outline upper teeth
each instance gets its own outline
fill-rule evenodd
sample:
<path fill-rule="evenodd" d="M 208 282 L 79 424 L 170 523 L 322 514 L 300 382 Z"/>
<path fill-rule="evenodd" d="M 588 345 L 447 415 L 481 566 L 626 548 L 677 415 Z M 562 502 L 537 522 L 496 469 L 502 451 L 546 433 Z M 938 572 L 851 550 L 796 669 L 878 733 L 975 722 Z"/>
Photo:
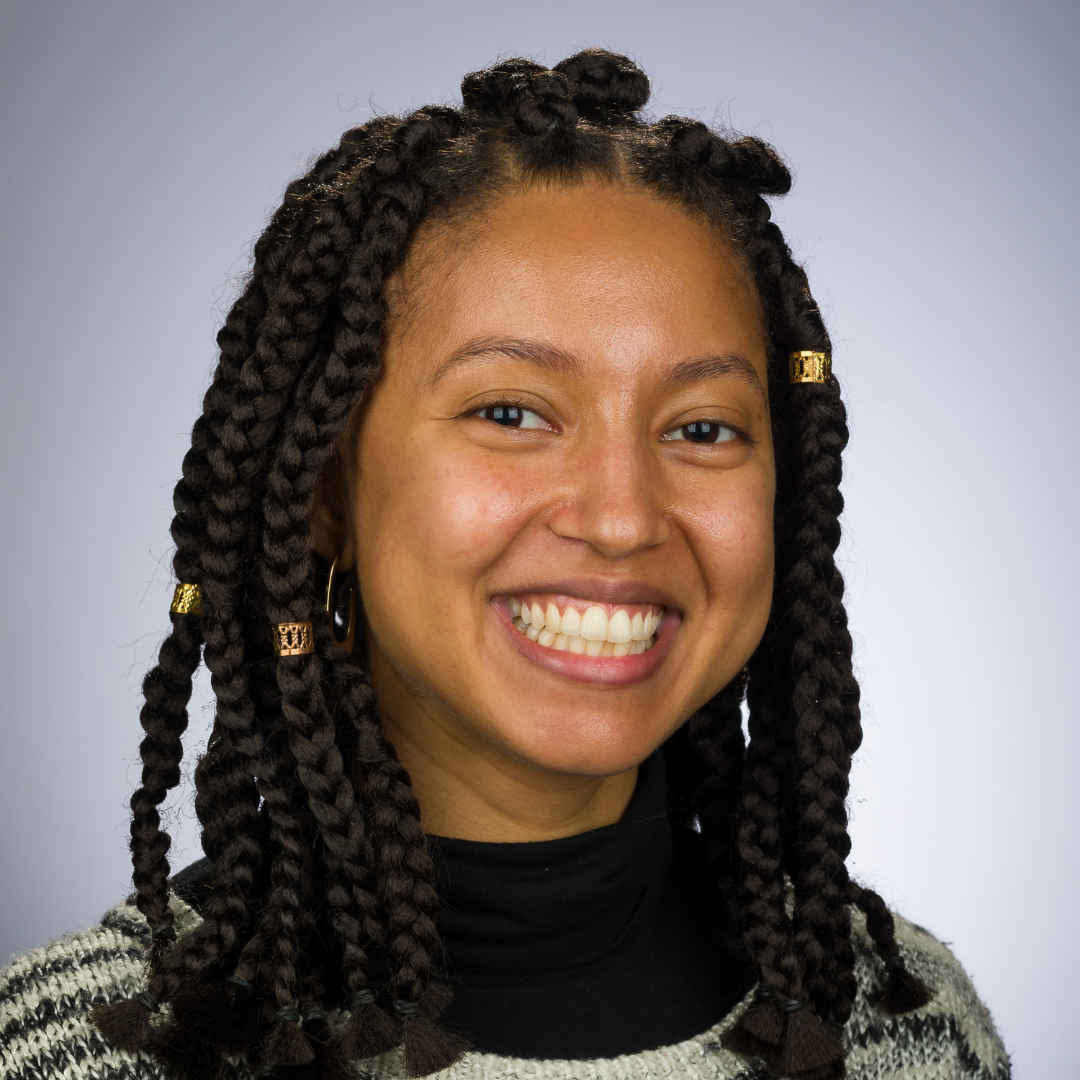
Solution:
<path fill-rule="evenodd" d="M 532 640 L 546 647 L 598 656 L 622 656 L 640 653 L 652 647 L 652 638 L 662 618 L 662 610 L 637 611 L 632 617 L 625 608 L 618 607 L 609 612 L 597 604 L 589 605 L 583 613 L 570 604 L 562 612 L 552 600 L 543 609 L 538 602 L 524 603 L 514 597 L 509 597 L 509 608 L 515 627 Z"/>

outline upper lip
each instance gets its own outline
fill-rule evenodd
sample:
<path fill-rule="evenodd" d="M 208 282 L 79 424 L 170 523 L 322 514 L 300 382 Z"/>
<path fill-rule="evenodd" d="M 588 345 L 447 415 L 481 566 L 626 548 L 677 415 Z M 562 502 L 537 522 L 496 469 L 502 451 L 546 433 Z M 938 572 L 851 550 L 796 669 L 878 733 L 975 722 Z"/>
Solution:
<path fill-rule="evenodd" d="M 666 607 L 670 610 L 679 610 L 679 606 L 674 597 L 666 590 L 654 584 L 630 579 L 592 576 L 568 576 L 544 581 L 532 582 L 522 586 L 501 590 L 495 595 L 506 596 L 517 596 L 534 593 L 548 593 L 613 604 L 649 604 Z"/>

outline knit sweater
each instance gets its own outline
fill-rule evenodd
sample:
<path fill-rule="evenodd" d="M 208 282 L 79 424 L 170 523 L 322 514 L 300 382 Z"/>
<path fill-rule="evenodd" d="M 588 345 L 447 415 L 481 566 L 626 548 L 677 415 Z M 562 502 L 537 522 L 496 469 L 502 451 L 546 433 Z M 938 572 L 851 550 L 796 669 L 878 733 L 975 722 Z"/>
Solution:
<path fill-rule="evenodd" d="M 127 998 L 145 988 L 143 956 L 150 943 L 149 927 L 131 900 L 110 910 L 98 926 L 71 934 L 17 958 L 0 973 L 0 1080 L 172 1080 L 151 1057 L 117 1050 L 99 1034 L 88 1019 L 92 1004 Z M 852 938 L 857 955 L 858 998 L 845 1030 L 848 1080 L 1008 1080 L 1010 1063 L 988 1013 L 953 954 L 925 930 L 897 917 L 897 939 L 909 970 L 937 991 L 930 1005 L 902 1017 L 886 1017 L 875 1007 L 883 977 L 860 915 L 854 914 Z M 440 1080 L 529 1080 L 765 1080 L 765 1069 L 723 1050 L 718 1037 L 750 1000 L 750 995 L 723 1022 L 697 1036 L 674 1045 L 618 1057 L 581 1061 L 520 1059 L 473 1052 L 439 1076 Z M 357 1080 L 396 1080 L 401 1075 L 397 1050 L 358 1066 Z M 180 934 L 197 926 L 201 916 L 176 895 L 172 901 Z M 254 1070 L 238 1062 L 232 1080 L 250 1080 Z"/>

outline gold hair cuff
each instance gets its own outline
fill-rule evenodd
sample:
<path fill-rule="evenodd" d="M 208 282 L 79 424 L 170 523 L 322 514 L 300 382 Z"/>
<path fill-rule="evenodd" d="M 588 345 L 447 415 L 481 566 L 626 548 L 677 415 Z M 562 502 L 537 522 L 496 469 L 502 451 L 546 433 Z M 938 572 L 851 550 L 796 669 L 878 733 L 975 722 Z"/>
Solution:
<path fill-rule="evenodd" d="M 202 591 L 199 585 L 182 583 L 176 586 L 170 610 L 174 614 L 200 616 L 202 611 Z"/>
<path fill-rule="evenodd" d="M 314 652 L 312 622 L 291 622 L 287 623 L 275 624 L 272 629 L 272 633 L 275 650 L 279 656 L 306 655 Z"/>
<path fill-rule="evenodd" d="M 831 357 L 825 352 L 803 350 L 791 353 L 789 357 L 789 380 L 791 384 L 802 383 L 827 383 L 831 375 Z"/>

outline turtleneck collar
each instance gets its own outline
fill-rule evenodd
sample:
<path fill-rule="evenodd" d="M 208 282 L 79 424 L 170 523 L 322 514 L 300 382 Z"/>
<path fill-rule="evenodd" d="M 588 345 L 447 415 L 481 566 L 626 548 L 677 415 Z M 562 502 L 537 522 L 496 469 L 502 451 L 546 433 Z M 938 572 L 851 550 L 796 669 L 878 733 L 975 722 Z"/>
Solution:
<path fill-rule="evenodd" d="M 749 987 L 749 972 L 724 921 L 724 907 L 708 877 L 699 835 L 668 824 L 666 767 L 661 751 L 642 764 L 635 794 L 621 822 L 571 837 L 541 842 L 500 844 L 431 837 L 443 907 L 436 923 L 445 943 L 447 972 L 456 994 L 442 1021 L 468 1035 L 476 1050 L 526 1058 L 584 1059 L 608 1057 L 669 1045 L 697 1035 L 722 1019 Z"/>
<path fill-rule="evenodd" d="M 672 838 L 667 816 L 667 785 L 663 759 L 658 752 L 641 765 L 636 791 L 621 822 L 558 840 L 518 843 L 489 843 L 432 837 L 443 908 L 438 921 L 456 977 L 469 986 L 515 981 L 596 961 L 617 946 L 643 912 L 655 906 L 672 870 Z"/>

